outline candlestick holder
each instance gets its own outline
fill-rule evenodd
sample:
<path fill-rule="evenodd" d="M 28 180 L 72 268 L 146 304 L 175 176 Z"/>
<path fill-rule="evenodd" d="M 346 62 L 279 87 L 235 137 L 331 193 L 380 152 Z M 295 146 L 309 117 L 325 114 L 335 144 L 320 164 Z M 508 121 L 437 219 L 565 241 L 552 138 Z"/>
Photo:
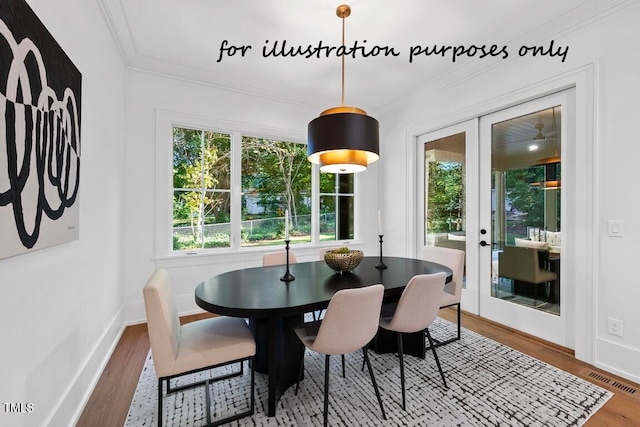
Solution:
<path fill-rule="evenodd" d="M 279 280 L 287 282 L 295 280 L 295 277 L 290 273 L 289 268 L 289 251 L 290 247 L 289 246 L 290 240 L 285 240 L 286 258 L 286 273 Z"/>
<path fill-rule="evenodd" d="M 379 269 L 386 269 L 387 267 L 383 262 L 383 253 L 382 249 L 383 239 L 383 235 L 379 235 L 380 249 L 380 255 L 379 262 L 375 267 Z"/>

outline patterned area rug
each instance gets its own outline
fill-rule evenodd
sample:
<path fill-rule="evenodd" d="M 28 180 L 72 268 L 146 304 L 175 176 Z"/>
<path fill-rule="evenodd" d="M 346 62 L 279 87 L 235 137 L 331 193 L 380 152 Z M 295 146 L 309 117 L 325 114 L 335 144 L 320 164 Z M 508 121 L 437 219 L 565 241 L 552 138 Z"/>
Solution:
<path fill-rule="evenodd" d="M 361 372 L 362 352 L 347 355 L 347 376 L 342 379 L 340 357 L 332 357 L 330 384 L 329 425 L 493 426 L 581 426 L 612 396 L 611 392 L 471 331 L 463 329 L 462 340 L 437 348 L 449 389 L 444 388 L 431 352 L 424 360 L 409 356 L 404 359 L 407 391 L 407 411 L 402 411 L 398 360 L 395 355 L 370 353 L 371 361 L 382 396 L 388 420 L 383 421 L 367 371 Z M 283 426 L 322 425 L 323 415 L 324 356 L 306 351 L 305 378 L 296 397 L 293 386 L 279 400 L 276 417 L 266 417 L 267 376 L 256 373 L 256 411 L 253 417 L 247 417 L 229 425 Z M 200 426 L 206 423 L 204 387 L 196 387 L 164 397 L 164 426 Z M 125 423 L 125 427 L 157 426 L 157 381 L 150 353 L 143 370 Z M 211 388 L 213 417 L 227 416 L 247 409 L 250 383 L 249 369 L 245 369 L 245 375 L 213 384 Z M 439 317 L 430 329 L 432 337 L 444 339 L 455 334 L 455 325 Z M 204 378 L 201 372 L 180 380 L 184 383 Z M 224 372 L 222 368 L 212 373 L 216 376 Z"/>

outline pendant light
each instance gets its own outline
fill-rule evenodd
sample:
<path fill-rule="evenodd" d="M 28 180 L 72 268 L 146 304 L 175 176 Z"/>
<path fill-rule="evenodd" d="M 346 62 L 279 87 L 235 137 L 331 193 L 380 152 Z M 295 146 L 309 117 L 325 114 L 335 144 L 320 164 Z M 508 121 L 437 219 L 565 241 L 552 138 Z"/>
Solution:
<path fill-rule="evenodd" d="M 308 160 L 312 163 L 319 164 L 322 172 L 341 174 L 354 173 L 364 171 L 370 163 L 375 162 L 379 157 L 379 125 L 377 120 L 367 115 L 365 111 L 357 107 L 345 106 L 344 101 L 344 70 L 345 58 L 343 53 L 342 58 L 342 97 L 341 106 L 330 108 L 322 112 L 320 116 L 310 122 L 308 126 Z M 345 19 L 351 14 L 351 8 L 347 5 L 339 5 L 336 11 L 337 16 L 342 19 L 342 44 L 344 52 L 345 40 Z"/>
<path fill-rule="evenodd" d="M 552 107 L 552 129 L 554 153 L 553 156 L 540 159 L 536 164 L 545 167 L 545 180 L 542 184 L 544 190 L 559 189 L 562 182 L 558 178 L 558 171 L 561 161 L 558 151 L 558 142 L 557 127 L 555 113 L 555 107 Z M 532 185 L 541 185 L 541 183 L 535 183 Z"/>

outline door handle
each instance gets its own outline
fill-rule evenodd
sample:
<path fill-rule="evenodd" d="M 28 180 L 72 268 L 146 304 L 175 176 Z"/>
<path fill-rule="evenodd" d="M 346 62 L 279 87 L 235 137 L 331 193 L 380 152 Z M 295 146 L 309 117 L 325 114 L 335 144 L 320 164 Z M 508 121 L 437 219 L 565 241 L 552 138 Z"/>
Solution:
<path fill-rule="evenodd" d="M 490 244 L 483 240 L 479 242 L 480 246 L 485 247 L 490 245 Z"/>

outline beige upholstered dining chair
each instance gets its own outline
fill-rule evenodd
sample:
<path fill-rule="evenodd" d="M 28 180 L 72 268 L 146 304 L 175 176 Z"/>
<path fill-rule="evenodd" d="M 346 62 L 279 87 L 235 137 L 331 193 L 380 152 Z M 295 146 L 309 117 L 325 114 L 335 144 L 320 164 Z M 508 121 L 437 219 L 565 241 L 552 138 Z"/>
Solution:
<path fill-rule="evenodd" d="M 508 278 L 532 284 L 534 289 L 534 299 L 537 299 L 537 284 L 549 282 L 557 279 L 557 275 L 553 272 L 540 267 L 539 258 L 539 250 L 535 248 L 516 246 L 505 246 L 502 252 L 498 253 L 498 266 L 499 276 Z"/>
<path fill-rule="evenodd" d="M 378 284 L 361 288 L 339 290 L 333 296 L 328 306 L 323 320 L 307 323 L 295 328 L 295 332 L 306 348 L 325 355 L 324 412 L 324 425 L 327 427 L 330 355 L 342 355 L 362 349 L 364 357 L 383 417 L 386 420 L 386 415 L 368 355 L 367 346 L 377 332 L 380 313 L 384 290 L 383 285 Z M 298 390 L 300 378 L 303 372 L 305 351 L 301 356 L 298 383 L 296 387 L 296 395 Z"/>
<path fill-rule="evenodd" d="M 167 395 L 174 392 L 199 385 L 205 385 L 206 402 L 210 402 L 209 383 L 244 374 L 243 361 L 248 360 L 251 366 L 251 382 L 250 407 L 247 411 L 213 422 L 211 418 L 211 410 L 208 403 L 206 408 L 208 425 L 217 425 L 239 419 L 254 413 L 255 399 L 254 388 L 254 365 L 253 361 L 256 351 L 255 340 L 243 319 L 226 317 L 218 317 L 199 320 L 181 326 L 173 298 L 169 277 L 165 270 L 157 269 L 145 285 L 143 292 L 151 350 L 158 382 L 158 426 L 162 427 L 163 417 L 163 383 L 167 385 Z M 171 379 L 184 375 L 240 362 L 240 369 L 234 373 L 178 387 L 171 388 Z"/>
<path fill-rule="evenodd" d="M 286 256 L 286 251 L 278 251 L 274 252 L 270 252 L 263 255 L 263 266 L 285 265 L 287 261 Z M 295 254 L 291 251 L 289 251 L 289 264 L 293 264 L 298 263 Z"/>
<path fill-rule="evenodd" d="M 277 251 L 263 254 L 263 266 L 270 266 L 285 265 L 287 261 L 286 260 L 286 251 Z M 295 255 L 292 251 L 289 251 L 289 264 L 293 264 L 297 263 L 297 259 Z M 314 320 L 318 319 L 321 313 L 313 311 L 312 314 Z"/>
<path fill-rule="evenodd" d="M 379 323 L 381 327 L 387 330 L 396 332 L 397 336 L 402 396 L 402 408 L 406 410 L 403 346 L 402 334 L 419 332 L 424 330 L 429 341 L 432 352 L 445 387 L 447 387 L 446 380 L 432 339 L 428 328 L 438 315 L 440 297 L 445 285 L 446 273 L 415 275 L 409 282 L 405 288 L 396 307 L 394 314 L 391 318 L 381 318 Z"/>
<path fill-rule="evenodd" d="M 461 339 L 461 299 L 464 276 L 465 256 L 465 252 L 461 250 L 449 248 L 428 246 L 424 248 L 423 259 L 437 263 L 445 266 L 452 270 L 452 280 L 444 286 L 444 291 L 441 295 L 440 300 L 440 308 L 457 306 L 457 336 L 453 338 L 436 342 L 436 346 L 443 345 Z"/>
<path fill-rule="evenodd" d="M 327 247 L 325 248 L 321 248 L 319 251 L 319 260 L 324 262 L 325 258 L 324 257 L 327 252 L 338 249 L 340 247 Z M 313 312 L 313 317 L 314 321 L 322 318 L 322 314 L 324 310 L 318 310 Z"/>

